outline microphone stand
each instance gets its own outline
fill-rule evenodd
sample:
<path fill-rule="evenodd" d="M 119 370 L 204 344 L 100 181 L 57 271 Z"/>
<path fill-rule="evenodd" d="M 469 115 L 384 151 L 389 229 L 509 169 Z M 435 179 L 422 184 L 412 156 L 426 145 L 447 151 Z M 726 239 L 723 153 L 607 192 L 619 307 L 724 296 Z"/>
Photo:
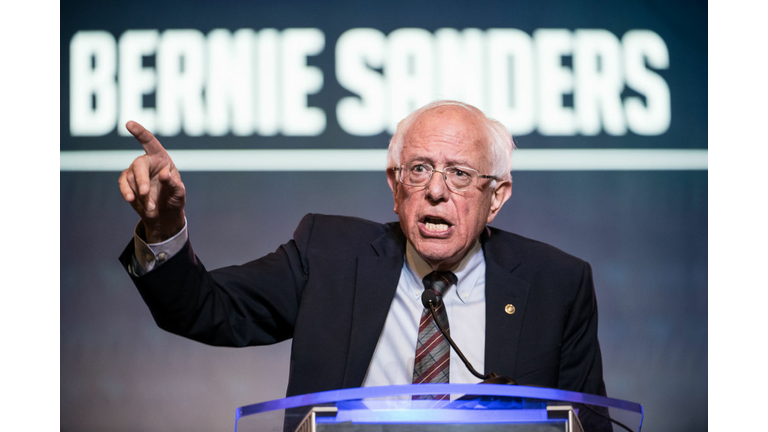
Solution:
<path fill-rule="evenodd" d="M 518 385 L 515 381 L 509 377 L 501 376 L 492 372 L 486 375 L 480 373 L 475 370 L 453 341 L 436 316 L 435 305 L 437 302 L 436 294 L 430 289 L 425 289 L 422 295 L 422 303 L 425 308 L 429 310 L 440 331 L 448 341 L 451 347 L 455 350 L 470 372 L 476 377 L 483 380 L 480 384 L 499 384 Z M 599 416 L 612 422 L 631 432 L 630 428 L 614 419 L 594 409 L 584 402 L 582 406 L 591 411 Z M 478 399 L 488 402 L 492 402 L 498 398 L 472 395 L 464 395 L 455 401 L 474 401 Z M 611 427 L 609 422 L 608 427 Z"/>
<path fill-rule="evenodd" d="M 488 374 L 481 374 L 475 370 L 454 342 L 437 317 L 435 309 L 435 304 L 437 301 L 436 295 L 432 289 L 425 289 L 422 295 L 422 302 L 425 308 L 429 310 L 440 331 L 463 362 L 471 373 L 476 377 L 482 380 L 481 384 L 507 384 L 516 385 L 515 381 L 509 377 L 501 376 L 492 372 Z"/>

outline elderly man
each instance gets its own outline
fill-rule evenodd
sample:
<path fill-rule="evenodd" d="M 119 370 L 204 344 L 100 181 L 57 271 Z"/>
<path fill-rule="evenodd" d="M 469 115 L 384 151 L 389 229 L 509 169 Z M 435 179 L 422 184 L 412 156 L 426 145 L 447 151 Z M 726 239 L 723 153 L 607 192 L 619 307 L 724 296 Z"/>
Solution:
<path fill-rule="evenodd" d="M 186 234 L 185 188 L 171 159 L 152 134 L 133 121 L 126 126 L 146 150 L 119 178 L 120 190 L 141 218 L 133 241 L 120 256 L 160 328 L 207 344 L 231 346 L 262 345 L 293 338 L 288 395 L 350 387 L 428 382 L 478 382 L 436 331 L 420 300 L 424 288 L 436 291 L 439 320 L 450 326 L 450 333 L 477 369 L 513 378 L 515 382 L 604 395 L 601 357 L 597 337 L 597 311 L 589 264 L 550 246 L 487 226 L 511 195 L 511 164 L 512 140 L 505 127 L 468 104 L 442 100 L 419 109 L 401 122 L 390 143 L 387 176 L 399 222 L 384 225 L 351 217 L 307 215 L 295 231 L 294 238 L 269 255 L 240 266 L 207 271 L 195 255 Z"/>

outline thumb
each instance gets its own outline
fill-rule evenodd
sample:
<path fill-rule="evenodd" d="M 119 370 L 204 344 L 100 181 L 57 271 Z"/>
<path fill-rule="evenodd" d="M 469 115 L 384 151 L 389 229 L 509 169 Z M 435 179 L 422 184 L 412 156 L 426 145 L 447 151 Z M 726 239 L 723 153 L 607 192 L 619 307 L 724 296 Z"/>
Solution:
<path fill-rule="evenodd" d="M 185 188 L 178 172 L 172 164 L 163 168 L 159 174 L 158 177 L 162 185 L 162 199 L 167 200 L 166 204 L 172 207 L 183 207 L 185 199 Z"/>

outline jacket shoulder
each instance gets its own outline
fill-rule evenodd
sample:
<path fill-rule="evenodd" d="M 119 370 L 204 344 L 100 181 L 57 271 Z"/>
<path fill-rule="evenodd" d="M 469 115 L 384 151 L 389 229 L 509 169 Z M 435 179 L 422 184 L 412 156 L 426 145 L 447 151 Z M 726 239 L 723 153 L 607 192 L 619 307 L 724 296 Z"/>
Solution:
<path fill-rule="evenodd" d="M 357 245 L 367 245 L 383 236 L 390 237 L 396 239 L 403 236 L 399 230 L 399 224 L 395 223 L 384 224 L 356 217 L 318 214 L 307 214 L 301 221 L 294 234 L 295 241 L 300 244 L 310 242 L 314 244 L 327 246 L 336 245 L 353 248 Z"/>
<path fill-rule="evenodd" d="M 484 244 L 487 253 L 500 263 L 518 263 L 536 267 L 551 267 L 580 269 L 587 265 L 585 261 L 558 248 L 549 244 L 496 228 L 489 227 L 483 237 L 485 238 Z"/>

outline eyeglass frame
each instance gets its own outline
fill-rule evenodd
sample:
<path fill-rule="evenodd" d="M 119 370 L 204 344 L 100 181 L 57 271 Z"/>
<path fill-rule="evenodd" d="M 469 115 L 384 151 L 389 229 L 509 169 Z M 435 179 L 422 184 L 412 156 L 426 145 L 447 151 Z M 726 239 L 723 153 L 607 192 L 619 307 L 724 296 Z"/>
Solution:
<path fill-rule="evenodd" d="M 449 166 L 442 169 L 444 170 L 439 170 L 427 163 L 420 163 L 413 166 L 420 165 L 431 168 L 430 176 L 423 185 L 415 185 L 406 183 L 403 178 L 406 166 L 405 164 L 398 166 L 391 167 L 391 169 L 397 173 L 396 178 L 402 184 L 413 187 L 426 187 L 430 182 L 435 172 L 441 173 L 444 179 L 444 183 L 449 190 L 456 192 L 462 192 L 467 190 L 478 182 L 475 182 L 462 189 L 457 189 L 450 186 L 447 180 L 447 176 L 446 171 L 452 169 L 457 169 L 463 171 L 472 171 L 476 173 L 478 178 L 498 180 L 500 179 L 495 176 L 487 174 L 480 174 L 480 172 L 472 168 L 460 166 Z"/>

